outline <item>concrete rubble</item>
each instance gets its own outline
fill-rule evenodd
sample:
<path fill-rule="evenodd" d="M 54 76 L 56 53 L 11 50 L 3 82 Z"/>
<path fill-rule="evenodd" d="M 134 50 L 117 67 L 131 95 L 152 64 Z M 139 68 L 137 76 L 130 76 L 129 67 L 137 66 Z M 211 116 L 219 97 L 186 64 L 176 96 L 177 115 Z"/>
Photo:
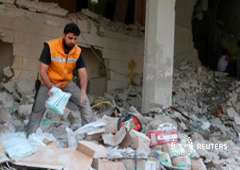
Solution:
<path fill-rule="evenodd" d="M 137 22 L 134 24 L 127 25 L 121 22 L 117 21 L 114 22 L 90 11 L 87 9 L 82 9 L 82 11 L 77 13 L 72 13 L 68 14 L 68 11 L 60 7 L 57 3 L 49 2 L 39 2 L 39 0 L 0 0 L 0 7 L 4 9 L 7 8 L 19 8 L 21 9 L 39 13 L 48 14 L 44 18 L 48 24 L 52 25 L 56 25 L 55 20 L 48 17 L 53 16 L 57 17 L 70 19 L 80 27 L 82 32 L 86 33 L 97 34 L 100 36 L 107 37 L 109 36 L 118 39 L 127 38 L 122 36 L 123 34 L 134 37 L 143 38 L 145 29 L 142 25 Z M 0 37 L 5 36 L 0 33 Z M 118 34 L 115 33 L 120 33 Z"/>
<path fill-rule="evenodd" d="M 159 104 L 151 104 L 149 113 L 141 113 L 142 97 L 142 83 L 137 83 L 133 86 L 113 90 L 103 96 L 88 95 L 97 121 L 83 126 L 78 108 L 69 102 L 62 117 L 47 110 L 44 115 L 40 127 L 36 133 L 28 139 L 31 144 L 37 147 L 38 151 L 34 154 L 24 158 L 18 163 L 12 161 L 5 155 L 5 151 L 0 146 L 1 156 L 1 169 L 12 169 L 6 162 L 16 169 L 22 165 L 28 165 L 32 162 L 36 165 L 50 164 L 49 160 L 54 160 L 58 169 L 68 168 L 72 169 L 79 160 L 83 160 L 81 169 L 100 169 L 100 167 L 132 170 L 136 168 L 156 170 L 161 169 L 185 169 L 202 170 L 206 169 L 217 170 L 231 170 L 239 169 L 240 152 L 240 102 L 239 98 L 240 90 L 240 82 L 230 77 L 225 73 L 215 72 L 201 66 L 192 64 L 185 61 L 175 66 L 173 77 L 173 92 L 172 107 L 164 108 Z M 84 10 L 75 14 L 70 14 L 56 3 L 43 2 L 26 0 L 0 0 L 0 8 L 17 8 L 69 19 L 78 24 L 83 33 L 97 34 L 101 36 L 111 36 L 122 39 L 123 35 L 144 38 L 144 27 L 137 23 L 133 25 L 126 25 L 118 21 L 113 22 L 88 10 Z M 5 81 L 13 75 L 10 66 L 3 69 L 6 78 L 0 85 L 0 126 L 1 134 L 22 132 L 26 130 L 34 101 L 34 82 L 26 80 L 12 81 Z M 158 129 L 163 123 L 169 123 L 176 127 L 179 134 L 185 134 L 190 137 L 194 146 L 194 152 L 189 156 L 183 157 L 176 157 L 170 150 L 169 144 L 150 146 L 151 141 L 147 135 L 149 131 Z M 128 132 L 125 128 L 117 128 L 118 119 L 115 114 L 122 116 L 124 112 L 129 112 L 136 116 L 142 124 L 142 132 L 132 131 Z M 227 149 L 221 149 L 211 148 L 212 144 L 227 145 Z M 56 153 L 60 156 L 69 155 L 57 160 L 52 153 Z M 196 148 L 200 143 L 209 146 L 202 149 Z M 135 167 L 135 158 L 138 158 L 137 167 Z M 38 166 L 42 168 L 57 169 L 53 168 Z M 0 33 L 1 38 L 5 33 Z M 116 33 L 121 33 L 118 37 Z"/>
<path fill-rule="evenodd" d="M 30 10 L 28 11 L 43 13 L 52 15 L 57 16 L 64 17 L 67 15 L 68 11 L 60 7 L 57 3 L 41 2 L 40 2 L 37 0 L 32 1 L 28 0 L 0 0 L 0 3 L 2 3 L 4 7 L 5 6 L 15 8 L 20 8 Z"/>
<path fill-rule="evenodd" d="M 155 165 L 151 170 L 172 168 L 184 164 L 186 169 L 193 169 L 204 170 L 202 169 L 220 170 L 239 169 L 240 131 L 239 101 L 237 96 L 231 95 L 240 93 L 239 82 L 228 77 L 223 73 L 215 73 L 205 68 L 194 66 L 189 63 L 181 63 L 174 72 L 173 102 L 173 106 L 164 109 L 160 104 L 152 104 L 150 113 L 141 113 L 141 93 L 142 89 L 141 84 L 120 89 L 115 89 L 103 96 L 88 95 L 97 121 L 83 126 L 81 123 L 80 113 L 76 107 L 72 103 L 68 103 L 63 116 L 59 116 L 49 111 L 45 112 L 40 128 L 36 134 L 29 139 L 31 144 L 34 140 L 34 145 L 42 145 L 40 151 L 29 157 L 23 158 L 22 161 L 36 157 L 42 149 L 47 152 L 50 146 L 65 149 L 70 148 L 88 154 L 92 152 L 90 167 L 97 169 L 103 165 L 108 167 L 115 163 L 121 169 L 133 169 L 135 165 L 134 158 L 137 157 L 138 161 L 138 168 L 149 166 L 151 163 Z M 34 84 L 25 80 L 15 82 L 11 81 L 1 84 L 0 100 L 1 104 L 0 129 L 2 134 L 9 132 L 25 132 L 34 100 Z M 160 124 L 170 123 L 176 127 L 178 134 L 187 134 L 191 139 L 195 150 L 191 156 L 183 157 L 175 157 L 169 148 L 169 144 L 150 146 L 151 139 L 147 136 L 149 131 L 158 129 Z M 129 133 L 124 127 L 118 130 L 117 125 L 118 119 L 114 115 L 114 109 L 119 109 L 118 116 L 120 116 L 126 112 L 130 112 L 138 118 L 142 124 L 143 129 L 139 132 L 132 130 Z M 217 149 L 210 146 L 221 145 L 227 145 L 227 149 Z M 14 164 L 10 159 L 11 166 L 16 168 L 20 165 Z M 203 144 L 205 148 L 200 149 L 196 146 Z M 216 108 L 221 110 L 216 114 Z M 40 136 L 43 141 L 39 141 Z M 6 166 L 3 162 L 2 167 Z M 92 148 L 91 152 L 88 148 Z M 42 163 L 38 161 L 34 163 Z"/>
<path fill-rule="evenodd" d="M 114 22 L 110 20 L 92 12 L 87 9 L 82 9 L 82 11 L 77 13 L 67 15 L 67 18 L 71 19 L 71 20 L 79 25 L 83 31 L 89 33 L 89 32 L 98 34 L 100 36 L 104 36 L 102 37 L 109 36 L 118 36 L 114 37 L 118 39 L 120 38 L 121 40 L 121 34 L 125 34 L 125 35 L 134 37 L 143 38 L 145 29 L 144 26 L 143 26 L 138 23 L 127 25 L 123 23 L 118 21 Z M 87 27 L 82 27 L 84 22 L 85 22 L 89 23 Z M 114 33 L 121 33 L 119 36 Z"/>

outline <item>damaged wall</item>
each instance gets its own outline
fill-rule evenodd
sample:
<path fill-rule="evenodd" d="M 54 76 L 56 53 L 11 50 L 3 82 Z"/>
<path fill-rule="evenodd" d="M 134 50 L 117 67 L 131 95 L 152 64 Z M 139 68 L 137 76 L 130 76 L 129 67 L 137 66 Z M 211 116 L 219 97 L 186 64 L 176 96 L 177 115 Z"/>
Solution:
<path fill-rule="evenodd" d="M 39 66 L 39 62 L 38 60 L 43 47 L 43 42 L 61 36 L 63 31 L 64 26 L 68 23 L 73 21 L 78 24 L 82 32 L 81 36 L 78 39 L 77 44 L 83 47 L 89 48 L 91 46 L 101 50 L 102 56 L 106 64 L 109 64 L 109 68 L 127 75 L 122 76 L 111 71 L 108 72 L 108 89 L 110 89 L 126 85 L 128 81 L 127 74 L 131 71 L 128 71 L 128 62 L 133 58 L 137 63 L 137 70 L 140 74 L 142 71 L 142 63 L 144 48 L 143 40 L 135 37 L 130 37 L 125 34 L 112 32 L 106 30 L 103 37 L 98 35 L 98 28 L 88 19 L 80 18 L 83 20 L 66 17 L 60 17 L 41 13 L 31 12 L 34 11 L 34 6 L 31 7 L 31 11 L 26 10 L 27 0 L 25 0 L 24 9 L 18 8 L 10 4 L 0 4 L 0 31 L 5 33 L 5 35 L 2 39 L 4 43 L 13 43 L 13 49 L 14 63 L 12 67 L 14 71 L 14 79 L 27 79 L 34 81 L 36 78 Z M 60 10 L 53 8 L 57 11 L 62 11 Z"/>
<path fill-rule="evenodd" d="M 101 52 L 105 63 L 109 68 L 107 71 L 107 89 L 110 90 L 117 87 L 125 86 L 129 81 L 128 75 L 130 72 L 128 65 L 129 61 L 135 60 L 137 65 L 135 71 L 138 75 L 137 78 L 139 82 L 143 70 L 144 40 L 142 37 L 132 36 L 140 33 L 133 30 L 138 27 L 144 30 L 145 29 L 135 25 L 126 26 L 119 23 L 114 23 L 109 20 L 102 18 L 97 15 L 85 10 L 84 15 L 80 13 L 67 15 L 63 9 L 57 6 L 51 5 L 55 8 L 52 9 L 45 3 L 29 1 L 27 4 L 28 0 L 22 0 L 17 2 L 19 8 L 12 4 L 0 3 L 0 30 L 6 34 L 2 39 L 4 42 L 13 44 L 13 49 L 14 63 L 12 67 L 14 70 L 14 79 L 22 78 L 34 81 L 36 77 L 39 65 L 39 61 L 38 60 L 41 53 L 44 41 L 56 38 L 62 35 L 63 29 L 66 24 L 73 21 L 78 24 L 82 32 L 81 36 L 78 39 L 78 45 L 88 48 L 91 46 L 98 48 Z M 175 63 L 183 60 L 198 62 L 197 53 L 193 46 L 192 38 L 191 23 L 193 8 L 197 0 L 177 0 L 176 5 L 175 51 Z M 100 25 L 94 24 L 98 21 L 109 28 L 107 29 Z M 44 5 L 48 6 L 47 14 L 43 13 Z M 132 30 L 132 32 L 126 32 L 126 28 Z M 38 3 L 41 3 L 40 9 Z"/>

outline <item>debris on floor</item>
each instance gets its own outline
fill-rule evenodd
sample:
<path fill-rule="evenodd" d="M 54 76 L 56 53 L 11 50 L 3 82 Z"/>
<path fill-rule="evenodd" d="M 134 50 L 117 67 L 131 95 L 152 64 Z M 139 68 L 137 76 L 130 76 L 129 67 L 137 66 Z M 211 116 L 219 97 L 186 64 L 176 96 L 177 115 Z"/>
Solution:
<path fill-rule="evenodd" d="M 223 73 L 216 73 L 205 68 L 195 66 L 187 62 L 179 64 L 174 74 L 173 87 L 173 106 L 164 109 L 160 104 L 151 104 L 149 113 L 141 113 L 142 88 L 140 84 L 120 89 L 115 89 L 103 96 L 88 95 L 93 109 L 96 121 L 82 126 L 80 112 L 70 101 L 62 115 L 57 114 L 50 110 L 46 111 L 41 122 L 41 126 L 36 133 L 31 135 L 27 139 L 24 133 L 28 122 L 34 100 L 34 83 L 23 80 L 17 82 L 11 81 L 2 83 L 0 95 L 1 107 L 0 123 L 1 137 L 0 157 L 1 168 L 10 169 L 30 168 L 68 169 L 75 170 L 105 169 L 128 170 L 136 169 L 155 170 L 165 169 L 210 170 L 222 170 L 239 169 L 240 152 L 240 117 L 239 112 L 240 106 L 238 97 L 240 86 L 238 81 L 228 77 Z"/>

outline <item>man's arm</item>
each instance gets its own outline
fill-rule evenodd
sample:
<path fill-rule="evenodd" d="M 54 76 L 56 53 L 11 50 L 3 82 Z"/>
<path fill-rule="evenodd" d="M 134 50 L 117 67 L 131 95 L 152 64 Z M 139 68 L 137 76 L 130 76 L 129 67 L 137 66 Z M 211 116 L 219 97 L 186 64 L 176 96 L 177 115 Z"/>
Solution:
<path fill-rule="evenodd" d="M 81 68 L 77 70 L 78 72 L 78 74 L 80 81 L 81 88 L 80 93 L 80 105 L 82 105 L 86 103 L 87 101 L 86 88 L 87 90 L 87 81 L 88 81 L 87 77 L 87 73 L 86 68 Z"/>
<path fill-rule="evenodd" d="M 48 71 L 49 66 L 51 61 L 50 49 L 48 45 L 49 44 L 44 43 L 44 47 L 41 55 L 39 59 L 40 63 L 40 75 L 42 79 L 43 80 L 45 85 L 50 89 L 52 88 L 52 84 L 49 78 L 47 73 Z"/>
<path fill-rule="evenodd" d="M 49 78 L 47 72 L 49 67 L 50 66 L 41 62 L 40 65 L 40 75 L 46 86 L 50 89 L 52 88 L 52 84 Z"/>
<path fill-rule="evenodd" d="M 80 105 L 85 104 L 85 103 L 87 100 L 86 89 L 87 91 L 87 80 L 88 82 L 87 74 L 86 65 L 83 57 L 83 53 L 81 53 L 78 60 L 77 59 L 76 67 L 80 81 L 81 90 L 80 95 Z"/>
<path fill-rule="evenodd" d="M 78 75 L 80 80 L 81 90 L 82 91 L 86 93 L 88 78 L 87 77 L 87 73 L 86 68 L 81 68 L 79 69 L 78 70 Z"/>

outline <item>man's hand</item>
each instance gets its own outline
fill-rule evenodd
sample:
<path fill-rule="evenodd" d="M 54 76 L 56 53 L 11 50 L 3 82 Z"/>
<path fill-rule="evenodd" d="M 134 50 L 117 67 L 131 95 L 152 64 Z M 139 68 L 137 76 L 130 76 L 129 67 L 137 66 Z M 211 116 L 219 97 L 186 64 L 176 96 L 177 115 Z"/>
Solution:
<path fill-rule="evenodd" d="M 87 101 L 87 96 L 85 91 L 81 91 L 80 94 L 80 105 L 85 105 Z"/>
<path fill-rule="evenodd" d="M 53 95 L 52 91 L 51 93 L 51 88 L 48 92 L 48 95 L 49 97 Z"/>

